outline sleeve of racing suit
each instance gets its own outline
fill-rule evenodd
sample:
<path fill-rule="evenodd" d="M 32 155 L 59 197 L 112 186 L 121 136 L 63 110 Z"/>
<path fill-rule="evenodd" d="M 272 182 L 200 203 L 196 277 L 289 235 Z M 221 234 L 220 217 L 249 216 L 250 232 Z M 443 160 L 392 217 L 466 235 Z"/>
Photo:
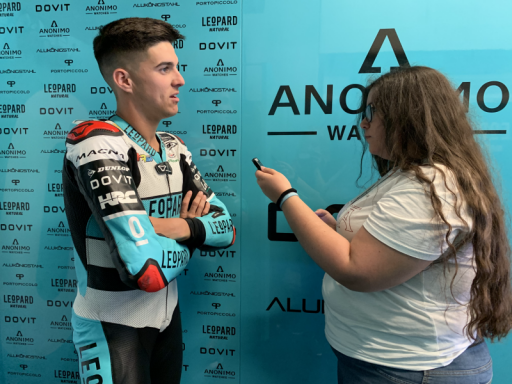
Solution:
<path fill-rule="evenodd" d="M 193 194 L 190 200 L 192 202 L 198 192 L 201 191 L 207 196 L 207 200 L 210 204 L 210 210 L 208 214 L 187 221 L 191 231 L 191 238 L 184 243 L 201 249 L 218 248 L 227 248 L 234 244 L 236 236 L 236 229 L 233 224 L 231 217 L 226 207 L 217 197 L 201 176 L 201 174 L 192 160 L 192 156 L 183 142 L 178 138 L 181 143 L 180 165 L 183 175 L 183 195 L 192 189 Z"/>
<path fill-rule="evenodd" d="M 132 173 L 138 173 L 138 168 L 132 171 L 131 167 L 138 165 L 129 159 L 137 156 L 135 150 L 127 145 L 123 138 L 123 133 L 110 124 L 98 121 L 82 123 L 71 131 L 66 141 L 67 152 L 65 157 L 71 164 L 76 182 L 103 234 L 109 246 L 113 260 L 123 282 L 129 286 L 149 292 L 154 292 L 163 288 L 183 271 L 190 258 L 190 250 L 186 245 L 178 244 L 176 241 L 156 234 L 137 192 L 137 188 Z M 162 260 L 161 264 L 156 260 Z"/>

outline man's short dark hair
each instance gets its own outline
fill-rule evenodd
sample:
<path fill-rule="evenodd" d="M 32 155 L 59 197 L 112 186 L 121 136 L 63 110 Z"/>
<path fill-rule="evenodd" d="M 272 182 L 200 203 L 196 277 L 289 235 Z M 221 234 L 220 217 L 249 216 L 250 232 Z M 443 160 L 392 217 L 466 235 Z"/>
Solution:
<path fill-rule="evenodd" d="M 161 42 L 168 42 L 172 44 L 179 39 L 184 39 L 183 35 L 168 23 L 161 20 L 150 18 L 124 18 L 112 22 L 100 28 L 98 36 L 95 37 L 93 43 L 94 54 L 99 66 L 101 72 L 106 82 L 112 86 L 112 80 L 111 76 L 114 70 L 119 67 L 128 68 L 134 68 L 133 64 L 137 64 L 141 60 L 140 56 L 146 52 L 150 47 Z"/>

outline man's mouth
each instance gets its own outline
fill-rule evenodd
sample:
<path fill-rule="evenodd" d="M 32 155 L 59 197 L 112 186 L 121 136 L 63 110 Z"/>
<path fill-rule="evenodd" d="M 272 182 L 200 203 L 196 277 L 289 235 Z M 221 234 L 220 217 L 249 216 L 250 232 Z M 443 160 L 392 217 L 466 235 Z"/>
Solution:
<path fill-rule="evenodd" d="M 178 99 L 177 94 L 173 94 L 175 95 L 171 95 L 170 98 L 176 101 L 179 101 L 179 97 Z"/>

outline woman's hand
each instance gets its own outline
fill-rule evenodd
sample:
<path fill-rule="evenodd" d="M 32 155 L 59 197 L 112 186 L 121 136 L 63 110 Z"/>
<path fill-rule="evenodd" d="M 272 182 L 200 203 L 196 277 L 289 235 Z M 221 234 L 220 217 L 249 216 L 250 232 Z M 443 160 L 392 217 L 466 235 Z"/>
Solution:
<path fill-rule="evenodd" d="M 188 191 L 183 198 L 180 215 L 181 219 L 200 217 L 206 215 L 209 211 L 210 207 L 210 203 L 206 201 L 206 196 L 203 192 L 199 191 L 193 201 L 189 209 L 190 200 L 192 195 L 192 191 Z"/>
<path fill-rule="evenodd" d="M 335 218 L 327 211 L 322 209 L 319 209 L 315 211 L 315 213 L 322 221 L 328 225 L 334 230 L 336 230 L 336 226 L 337 222 Z"/>
<path fill-rule="evenodd" d="M 291 184 L 285 176 L 279 172 L 267 167 L 262 167 L 261 171 L 257 170 L 255 174 L 256 176 L 258 185 L 259 185 L 263 192 L 271 201 L 275 203 L 279 198 L 283 192 L 291 188 Z"/>

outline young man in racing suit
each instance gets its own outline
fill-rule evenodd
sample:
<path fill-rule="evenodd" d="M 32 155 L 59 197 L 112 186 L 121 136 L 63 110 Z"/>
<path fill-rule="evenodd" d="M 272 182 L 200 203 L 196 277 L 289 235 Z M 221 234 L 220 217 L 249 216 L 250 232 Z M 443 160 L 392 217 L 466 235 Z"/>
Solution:
<path fill-rule="evenodd" d="M 154 19 L 130 18 L 115 21 L 102 27 L 94 41 L 94 50 L 102 75 L 113 90 L 117 101 L 117 113 L 106 121 L 85 121 L 76 126 L 67 136 L 63 175 L 65 208 L 75 248 L 75 264 L 79 287 L 72 314 L 73 338 L 79 358 L 79 371 L 83 383 L 123 384 L 148 383 L 180 383 L 182 363 L 182 333 L 176 279 L 186 266 L 195 248 L 216 247 L 224 248 L 234 244 L 235 232 L 229 213 L 201 177 L 184 142 L 176 136 L 156 131 L 159 122 L 178 113 L 178 90 L 185 83 L 178 69 L 178 60 L 172 42 L 183 37 L 170 24 Z"/>

